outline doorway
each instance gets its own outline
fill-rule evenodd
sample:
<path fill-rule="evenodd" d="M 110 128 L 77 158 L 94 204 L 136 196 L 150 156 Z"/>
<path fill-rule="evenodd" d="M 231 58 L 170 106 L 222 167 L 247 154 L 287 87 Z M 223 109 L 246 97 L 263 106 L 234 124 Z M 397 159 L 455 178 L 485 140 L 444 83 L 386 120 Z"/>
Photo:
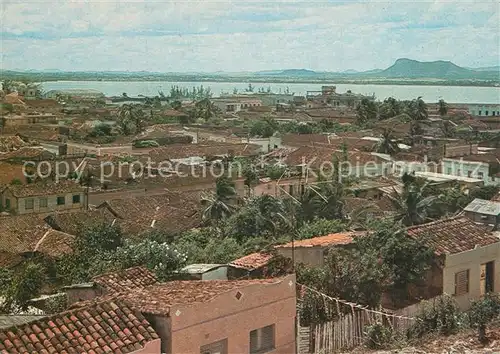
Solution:
<path fill-rule="evenodd" d="M 486 293 L 494 291 L 494 262 L 492 261 L 487 263 L 481 264 L 480 279 L 480 284 L 481 296 L 485 295 Z"/>

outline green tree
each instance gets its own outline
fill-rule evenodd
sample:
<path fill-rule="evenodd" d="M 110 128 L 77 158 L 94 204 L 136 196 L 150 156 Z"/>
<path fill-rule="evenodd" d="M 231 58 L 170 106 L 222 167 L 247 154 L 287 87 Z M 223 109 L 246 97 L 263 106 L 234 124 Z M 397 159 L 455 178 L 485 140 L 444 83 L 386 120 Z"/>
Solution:
<path fill-rule="evenodd" d="M 208 98 L 205 98 L 195 103 L 195 108 L 197 112 L 197 116 L 202 118 L 203 119 L 207 122 L 213 118 L 218 114 L 221 112 L 219 110 L 212 101 Z"/>
<path fill-rule="evenodd" d="M 486 334 L 486 329 L 487 325 L 495 319 L 497 319 L 500 314 L 500 299 L 497 294 L 487 293 L 484 298 L 472 302 L 471 307 L 469 311 L 470 324 L 478 329 L 478 338 L 480 342 L 484 343 L 487 341 Z"/>
<path fill-rule="evenodd" d="M 319 218 L 312 221 L 308 222 L 301 226 L 297 233 L 298 239 L 304 239 L 321 236 L 346 231 L 346 224 L 341 220 L 330 220 Z"/>
<path fill-rule="evenodd" d="M 448 106 L 446 102 L 442 99 L 440 99 L 438 103 L 438 110 L 441 117 L 446 116 L 446 115 L 448 111 Z"/>
<path fill-rule="evenodd" d="M 23 269 L 14 275 L 12 282 L 6 293 L 6 297 L 4 305 L 7 309 L 13 306 L 17 306 L 21 308 L 21 310 L 26 310 L 28 306 L 28 301 L 40 295 L 45 278 L 45 270 L 42 265 L 32 262 L 28 262 L 23 267 Z"/>
<path fill-rule="evenodd" d="M 181 101 L 177 100 L 174 100 L 174 101 L 170 103 L 171 108 L 175 110 L 179 110 L 182 108 L 182 104 Z"/>
<path fill-rule="evenodd" d="M 224 176 L 218 178 L 216 181 L 216 185 L 215 192 L 204 194 L 201 199 L 201 203 L 204 209 L 203 208 L 202 216 L 205 221 L 214 222 L 217 226 L 222 219 L 229 217 L 233 212 L 235 208 L 233 202 L 236 196 L 236 192 L 234 184 L 229 178 Z"/>
<path fill-rule="evenodd" d="M 361 100 L 361 101 L 356 108 L 356 124 L 359 126 L 365 126 L 370 123 L 377 121 L 378 109 L 377 104 L 372 100 L 365 98 Z"/>
<path fill-rule="evenodd" d="M 400 150 L 398 143 L 396 139 L 393 134 L 393 131 L 390 129 L 384 129 L 381 134 L 380 139 L 376 146 L 376 150 L 378 153 L 382 153 L 391 155 L 391 156 L 396 154 L 401 151 Z"/>
<path fill-rule="evenodd" d="M 437 201 L 437 196 L 431 195 L 426 196 L 426 190 L 429 186 L 428 182 L 423 184 L 408 182 L 404 184 L 402 192 L 399 192 L 394 189 L 393 194 L 388 196 L 393 205 L 394 209 L 398 211 L 396 218 L 396 220 L 401 221 L 404 225 L 408 226 L 422 224 L 428 220 L 428 211 Z"/>

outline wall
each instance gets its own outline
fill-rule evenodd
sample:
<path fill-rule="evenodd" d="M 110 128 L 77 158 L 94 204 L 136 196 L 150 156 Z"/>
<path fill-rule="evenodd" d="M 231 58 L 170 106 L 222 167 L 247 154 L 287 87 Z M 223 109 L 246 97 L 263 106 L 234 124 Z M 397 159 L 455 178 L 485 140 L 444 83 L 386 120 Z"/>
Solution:
<path fill-rule="evenodd" d="M 326 247 L 295 247 L 292 255 L 292 247 L 278 247 L 276 249 L 280 255 L 292 259 L 294 255 L 295 264 L 303 263 L 308 265 L 317 266 L 322 266 L 324 263 L 324 254 Z"/>
<path fill-rule="evenodd" d="M 478 145 L 476 144 L 456 145 L 452 145 L 446 144 L 445 147 L 445 157 L 454 157 L 465 156 L 469 155 L 478 154 Z"/>
<path fill-rule="evenodd" d="M 67 300 L 67 305 L 69 306 L 77 302 L 82 301 L 92 300 L 98 296 L 102 295 L 98 288 L 90 287 L 78 287 L 73 287 L 65 289 Z"/>
<path fill-rule="evenodd" d="M 473 104 L 468 106 L 468 111 L 471 115 L 476 116 L 500 116 L 500 105 L 488 104 Z"/>
<path fill-rule="evenodd" d="M 466 161 L 462 161 L 458 159 L 446 159 L 446 158 L 442 160 L 442 173 L 450 175 L 459 176 L 463 176 L 467 177 L 471 171 L 472 177 L 475 178 L 482 179 L 485 185 L 500 185 L 500 178 L 496 178 L 492 176 L 489 176 L 489 164 L 481 162 Z M 482 174 L 482 177 L 479 175 Z"/>
<path fill-rule="evenodd" d="M 449 294 L 454 294 L 455 284 L 455 273 L 469 269 L 469 293 L 454 297 L 462 310 L 467 309 L 470 305 L 470 300 L 480 298 L 480 265 L 491 261 L 495 261 L 494 270 L 494 292 L 500 292 L 500 242 L 465 252 L 450 255 L 446 255 L 445 266 L 443 270 L 443 292 Z"/>
<path fill-rule="evenodd" d="M 103 146 L 72 143 L 67 142 L 67 154 L 72 155 L 85 153 L 90 154 L 94 154 L 98 156 L 108 155 L 113 154 L 132 154 L 132 144 L 119 145 L 113 146 Z"/>
<path fill-rule="evenodd" d="M 169 353 L 199 353 L 201 346 L 228 338 L 228 353 L 249 353 L 249 343 L 250 331 L 270 325 L 275 323 L 275 349 L 267 353 L 274 353 L 291 354 L 295 352 L 296 283 L 294 275 L 290 275 L 277 284 L 255 284 L 244 287 L 239 290 L 243 295 L 238 301 L 235 295 L 238 290 L 227 292 L 218 296 L 210 302 L 194 304 L 172 306 L 170 310 L 172 327 L 172 344 Z"/>
<path fill-rule="evenodd" d="M 474 222 L 481 223 L 489 225 L 495 225 L 497 221 L 497 217 L 493 215 L 491 215 L 481 214 L 476 212 L 466 211 L 465 213 L 466 217 L 474 221 Z"/>
<path fill-rule="evenodd" d="M 172 353 L 171 348 L 172 343 L 171 341 L 172 337 L 171 332 L 171 318 L 169 317 L 145 314 L 146 319 L 148 320 L 153 328 L 160 338 L 161 342 L 161 353 Z"/>
<path fill-rule="evenodd" d="M 10 202 L 10 206 L 9 210 L 13 213 L 17 213 L 18 207 L 18 201 L 16 197 L 14 197 L 10 190 L 6 189 L 8 190 L 3 191 L 1 195 L 1 202 L 2 208 L 6 208 L 6 200 L 8 199 Z"/>
<path fill-rule="evenodd" d="M 18 203 L 17 214 L 39 213 L 60 210 L 75 210 L 82 209 L 86 207 L 86 195 L 82 190 L 81 192 L 77 191 L 78 192 L 68 193 L 64 195 L 65 199 L 65 205 L 57 205 L 57 197 L 62 195 L 56 195 L 38 196 L 22 198 L 18 198 Z M 27 199 L 33 199 L 33 209 L 25 209 L 25 205 Z M 40 199 L 47 198 L 47 207 L 40 207 Z M 73 203 L 73 195 L 80 195 L 80 203 Z"/>

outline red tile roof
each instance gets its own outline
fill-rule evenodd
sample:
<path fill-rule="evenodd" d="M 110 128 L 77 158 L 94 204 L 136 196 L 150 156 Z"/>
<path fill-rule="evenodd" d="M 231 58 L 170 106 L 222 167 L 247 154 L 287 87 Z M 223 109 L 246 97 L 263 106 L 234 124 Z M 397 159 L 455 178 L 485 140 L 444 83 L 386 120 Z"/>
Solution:
<path fill-rule="evenodd" d="M 143 315 L 133 310 L 122 301 L 116 299 L 103 302 L 95 302 L 88 306 L 75 309 L 18 326 L 0 330 L 0 353 L 112 353 L 128 353 L 140 350 L 147 343 L 160 338 Z"/>
<path fill-rule="evenodd" d="M 139 288 L 121 296 L 125 302 L 134 308 L 139 310 L 143 313 L 161 315 L 169 315 L 171 306 L 176 305 L 208 302 L 219 295 L 224 293 L 241 289 L 248 286 L 280 283 L 284 278 L 270 278 L 266 279 L 234 280 L 174 281 L 150 286 L 143 288 Z"/>
<path fill-rule="evenodd" d="M 254 270 L 264 266 L 268 264 L 273 259 L 274 255 L 270 253 L 256 252 L 232 261 L 229 265 L 238 268 L 249 270 Z"/>
<path fill-rule="evenodd" d="M 104 273 L 93 278 L 94 283 L 102 287 L 109 292 L 122 292 L 136 288 L 143 287 L 157 283 L 158 281 L 154 273 L 145 267 L 139 266 L 130 268 L 117 272 Z"/>
<path fill-rule="evenodd" d="M 408 235 L 413 238 L 419 240 L 428 247 L 434 249 L 435 253 L 439 255 L 446 254 L 453 254 L 472 250 L 477 246 L 484 246 L 495 243 L 500 241 L 491 231 L 491 228 L 483 225 L 476 224 L 471 220 L 462 216 L 457 216 L 452 218 L 444 219 L 421 225 L 415 226 L 408 228 Z"/>
<path fill-rule="evenodd" d="M 342 233 L 337 233 L 331 234 L 324 236 L 316 237 L 308 239 L 294 241 L 294 248 L 311 247 L 325 247 L 337 245 L 346 245 L 351 243 L 354 241 L 354 237 L 359 233 L 353 232 L 346 232 Z M 288 248 L 292 247 L 292 242 L 284 244 L 275 246 L 277 248 Z"/>

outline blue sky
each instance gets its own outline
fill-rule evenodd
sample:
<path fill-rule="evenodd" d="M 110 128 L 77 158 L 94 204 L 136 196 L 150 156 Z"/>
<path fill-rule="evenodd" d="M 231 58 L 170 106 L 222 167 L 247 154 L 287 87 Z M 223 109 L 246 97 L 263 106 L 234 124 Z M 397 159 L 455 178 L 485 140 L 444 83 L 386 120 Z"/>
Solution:
<path fill-rule="evenodd" d="M 285 1 L 195 0 L 173 1 L 163 0 L 118 2 L 105 0 L 73 1 L 17 1 L 1 0 L 1 67 L 8 69 L 113 70 L 176 72 L 250 71 L 301 68 L 325 71 L 364 70 L 389 67 L 397 58 L 405 57 L 423 61 L 438 60 L 449 60 L 459 65 L 475 67 L 500 65 L 500 2 L 495 0 L 471 1 L 448 0 L 444 1 Z"/>

